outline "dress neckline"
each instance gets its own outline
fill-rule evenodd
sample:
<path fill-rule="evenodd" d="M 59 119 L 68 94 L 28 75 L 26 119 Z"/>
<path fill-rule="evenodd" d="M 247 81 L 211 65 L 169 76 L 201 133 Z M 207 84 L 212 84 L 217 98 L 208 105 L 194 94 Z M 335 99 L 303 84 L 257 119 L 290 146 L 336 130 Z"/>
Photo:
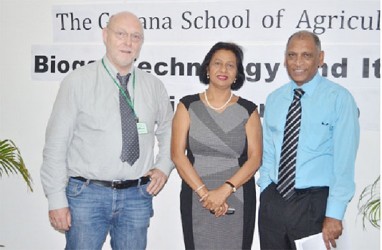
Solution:
<path fill-rule="evenodd" d="M 218 114 L 222 114 L 228 109 L 231 107 L 232 107 L 236 104 L 237 104 L 241 97 L 239 96 L 235 96 L 231 99 L 237 98 L 238 99 L 234 102 L 229 104 L 223 109 L 218 111 L 219 110 L 215 110 L 208 106 L 207 103 L 204 102 L 201 97 L 203 95 L 203 91 L 202 93 L 197 94 L 200 102 L 202 103 L 206 110 L 210 110 L 211 111 L 214 113 Z"/>

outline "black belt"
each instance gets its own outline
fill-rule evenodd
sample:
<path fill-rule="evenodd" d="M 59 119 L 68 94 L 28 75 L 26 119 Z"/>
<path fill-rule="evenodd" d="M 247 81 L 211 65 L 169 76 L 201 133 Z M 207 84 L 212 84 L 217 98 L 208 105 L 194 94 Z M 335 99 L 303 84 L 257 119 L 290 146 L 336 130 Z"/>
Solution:
<path fill-rule="evenodd" d="M 148 183 L 150 181 L 150 177 L 146 176 L 139 178 L 141 179 L 131 180 L 117 180 L 111 181 L 95 180 L 91 180 L 78 176 L 76 177 L 71 177 L 71 178 L 85 182 L 86 182 L 106 187 L 109 187 L 115 189 L 126 189 L 131 187 L 135 187 L 139 185 L 143 185 Z"/>
<path fill-rule="evenodd" d="M 295 188 L 296 195 L 297 194 L 299 194 L 312 193 L 320 191 L 329 190 L 329 187 L 325 186 L 321 187 L 312 187 L 308 188 L 300 189 Z"/>

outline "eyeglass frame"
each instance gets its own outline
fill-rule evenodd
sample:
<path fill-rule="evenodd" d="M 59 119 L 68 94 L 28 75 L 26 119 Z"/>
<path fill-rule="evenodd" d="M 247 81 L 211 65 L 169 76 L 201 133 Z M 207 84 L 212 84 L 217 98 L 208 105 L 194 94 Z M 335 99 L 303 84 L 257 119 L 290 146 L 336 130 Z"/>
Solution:
<path fill-rule="evenodd" d="M 144 40 L 144 35 L 137 32 L 133 33 L 129 33 L 122 31 L 117 31 L 108 27 L 106 28 L 111 31 L 112 31 L 114 35 L 115 35 L 118 40 L 126 40 L 130 36 L 131 41 L 135 43 L 138 43 Z"/>

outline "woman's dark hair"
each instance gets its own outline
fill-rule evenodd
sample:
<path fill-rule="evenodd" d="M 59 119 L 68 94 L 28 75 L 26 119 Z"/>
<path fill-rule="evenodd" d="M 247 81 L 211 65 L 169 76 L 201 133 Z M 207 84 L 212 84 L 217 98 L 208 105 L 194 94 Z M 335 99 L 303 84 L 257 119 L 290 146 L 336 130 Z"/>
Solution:
<path fill-rule="evenodd" d="M 243 63 L 243 52 L 240 46 L 236 45 L 235 43 L 219 42 L 212 47 L 205 57 L 201 65 L 199 75 L 199 80 L 204 84 L 209 84 L 209 80 L 207 77 L 207 69 L 210 63 L 211 59 L 217 50 L 227 50 L 231 51 L 235 54 L 237 63 L 237 71 L 236 82 L 231 85 L 231 90 L 236 90 L 240 89 L 243 85 L 245 78 Z"/>

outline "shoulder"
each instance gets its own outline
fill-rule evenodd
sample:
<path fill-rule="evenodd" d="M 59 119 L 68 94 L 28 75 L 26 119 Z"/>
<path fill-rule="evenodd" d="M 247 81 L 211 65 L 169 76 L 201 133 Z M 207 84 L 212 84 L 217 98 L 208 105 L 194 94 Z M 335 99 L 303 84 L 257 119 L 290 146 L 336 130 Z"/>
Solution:
<path fill-rule="evenodd" d="M 152 96 L 156 96 L 159 98 L 161 98 L 168 95 L 166 88 L 163 82 L 156 76 L 152 74 L 138 68 L 135 68 L 134 71 L 136 84 L 137 88 L 142 88 L 144 92 Z"/>
<path fill-rule="evenodd" d="M 163 84 L 161 80 L 156 76 L 143 70 L 140 69 L 136 67 L 135 66 L 134 71 L 135 73 L 137 78 L 141 81 L 147 82 L 148 83 L 152 83 Z"/>
<path fill-rule="evenodd" d="M 345 88 L 345 87 L 326 78 L 323 78 L 319 85 L 319 89 L 318 93 L 325 93 L 330 96 L 334 97 L 336 99 L 353 99 L 353 97 L 349 90 Z"/>
<path fill-rule="evenodd" d="M 64 88 L 79 89 L 85 88 L 93 83 L 94 84 L 98 75 L 97 71 L 99 70 L 100 62 L 101 61 L 96 61 L 77 68 L 71 72 L 66 75 L 63 79 L 60 85 L 60 88 Z"/>
<path fill-rule="evenodd" d="M 290 85 L 293 83 L 289 82 L 285 84 L 284 84 L 271 92 L 267 97 L 267 103 L 270 102 L 272 102 L 274 100 L 278 100 L 283 97 L 288 95 L 289 92 L 291 87 Z"/>
<path fill-rule="evenodd" d="M 92 77 L 96 78 L 96 71 L 97 71 L 100 64 L 100 61 L 96 61 L 79 67 L 74 70 L 68 74 L 64 77 L 64 80 L 73 79 Z"/>
<path fill-rule="evenodd" d="M 238 101 L 236 102 L 247 110 L 249 115 L 253 113 L 256 110 L 257 106 L 256 104 L 251 101 L 248 100 L 241 97 L 239 97 Z"/>
<path fill-rule="evenodd" d="M 322 81 L 320 83 L 320 87 L 323 88 L 327 89 L 331 91 L 344 92 L 348 92 L 348 90 L 344 87 L 338 83 L 332 81 L 324 77 L 322 77 Z"/>
<path fill-rule="evenodd" d="M 196 101 L 200 100 L 199 94 L 192 94 L 194 95 L 189 95 L 185 96 L 180 99 L 180 102 L 184 104 L 187 109 L 189 109 L 190 104 Z"/>
<path fill-rule="evenodd" d="M 289 83 L 286 83 L 280 86 L 274 90 L 270 93 L 271 97 L 273 95 L 281 95 L 288 91 L 291 88 L 292 82 L 287 82 Z"/>

